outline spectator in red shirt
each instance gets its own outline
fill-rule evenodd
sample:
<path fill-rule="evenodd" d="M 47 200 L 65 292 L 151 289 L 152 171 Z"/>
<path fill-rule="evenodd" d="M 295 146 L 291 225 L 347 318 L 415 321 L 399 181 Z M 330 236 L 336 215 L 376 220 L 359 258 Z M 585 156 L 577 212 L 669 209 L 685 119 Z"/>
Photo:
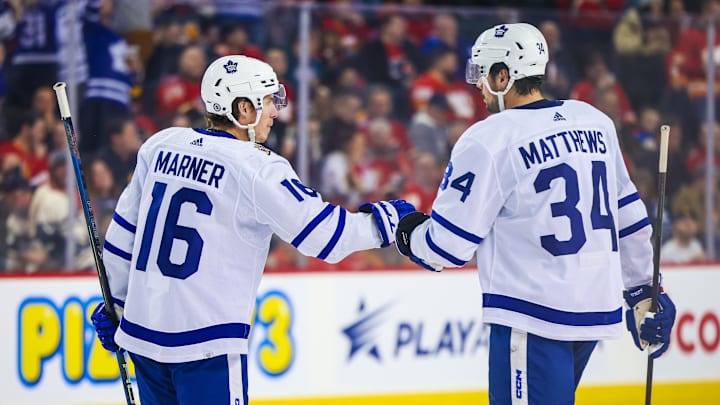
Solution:
<path fill-rule="evenodd" d="M 411 88 L 410 95 L 414 113 L 426 108 L 429 99 L 435 94 L 444 94 L 451 106 L 452 118 L 462 119 L 472 121 L 476 118 L 476 100 L 469 85 L 454 78 L 458 68 L 456 54 L 452 49 L 441 47 L 433 52 L 431 64 L 427 72 L 417 78 Z"/>
<path fill-rule="evenodd" d="M 430 97 L 434 94 L 438 93 L 447 94 L 450 85 L 454 79 L 455 72 L 458 70 L 458 64 L 453 51 L 445 47 L 441 47 L 434 50 L 432 54 L 429 69 L 414 81 L 410 90 L 410 95 L 414 113 L 425 108 Z"/>
<path fill-rule="evenodd" d="M 25 111 L 14 111 L 7 114 L 7 129 L 12 138 L 8 141 L 0 143 L 0 156 L 1 166 L 4 172 L 12 168 L 11 166 L 19 166 L 22 174 L 30 183 L 33 187 L 44 183 L 48 177 L 48 164 L 45 123 L 39 115 Z"/>
<path fill-rule="evenodd" d="M 622 122 L 626 124 L 634 124 L 636 121 L 636 115 L 630 103 L 625 91 L 609 69 L 604 58 L 600 53 L 594 52 L 588 58 L 585 65 L 585 78 L 576 84 L 571 93 L 570 98 L 586 102 L 594 105 L 595 101 L 595 94 L 600 90 L 607 88 L 613 88 L 619 99 Z"/>
<path fill-rule="evenodd" d="M 191 110 L 204 111 L 204 107 L 201 103 L 200 92 L 200 84 L 206 65 L 206 56 L 204 50 L 199 46 L 188 46 L 181 54 L 179 61 L 179 71 L 177 75 L 168 76 L 161 81 L 155 93 L 156 107 L 156 113 L 159 118 L 172 114 L 178 111 L 185 112 Z"/>
<path fill-rule="evenodd" d="M 693 103 L 699 116 L 704 116 L 707 90 L 706 73 L 707 53 L 707 34 L 706 29 L 708 20 L 715 18 L 720 14 L 720 0 L 705 0 L 703 4 L 703 9 L 699 25 L 688 29 L 680 35 L 667 59 L 667 67 L 670 84 L 672 88 L 684 91 Z M 720 75 L 716 75 L 716 83 L 714 92 L 717 101 L 720 94 Z M 720 42 L 720 30 L 716 30 L 715 44 L 716 50 L 712 53 L 717 54 L 717 47 Z M 716 113 L 720 108 L 716 100 Z"/>
<path fill-rule="evenodd" d="M 370 29 L 367 24 L 363 15 L 354 8 L 351 0 L 336 0 L 334 7 L 327 9 L 325 15 L 320 18 L 320 28 L 322 32 L 332 32 L 337 34 L 338 41 L 341 49 L 350 54 L 357 52 L 362 44 L 366 41 L 370 34 Z"/>
<path fill-rule="evenodd" d="M 404 189 L 399 198 L 406 200 L 414 205 L 418 211 L 423 212 L 429 215 L 438 190 L 438 186 L 443 174 L 443 170 L 441 165 L 433 155 L 429 153 L 421 153 L 415 157 L 413 164 L 414 174 L 414 179 Z"/>

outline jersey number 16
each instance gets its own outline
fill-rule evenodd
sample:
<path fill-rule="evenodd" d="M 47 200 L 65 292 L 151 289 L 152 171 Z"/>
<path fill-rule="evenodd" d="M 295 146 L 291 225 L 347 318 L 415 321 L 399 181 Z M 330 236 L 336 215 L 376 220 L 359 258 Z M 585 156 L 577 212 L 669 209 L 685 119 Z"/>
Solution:
<path fill-rule="evenodd" d="M 182 187 L 172 195 L 165 218 L 157 259 L 157 265 L 164 276 L 180 279 L 184 279 L 197 272 L 204 241 L 198 231 L 194 228 L 178 225 L 181 206 L 186 203 L 194 204 L 197 213 L 208 215 L 212 213 L 213 205 L 206 193 L 198 190 Z M 146 270 L 153 238 L 161 205 L 167 189 L 167 184 L 159 181 L 154 184 L 152 192 L 152 199 L 143 232 L 141 245 L 138 256 L 136 268 L 142 271 Z M 187 244 L 187 251 L 184 261 L 179 264 L 172 263 L 170 259 L 172 249 L 175 239 L 184 240 Z"/>

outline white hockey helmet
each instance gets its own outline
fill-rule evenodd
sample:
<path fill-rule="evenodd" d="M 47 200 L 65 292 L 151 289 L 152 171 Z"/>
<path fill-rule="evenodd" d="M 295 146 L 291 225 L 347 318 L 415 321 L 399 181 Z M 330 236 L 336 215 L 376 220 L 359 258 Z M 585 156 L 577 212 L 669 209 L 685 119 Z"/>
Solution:
<path fill-rule="evenodd" d="M 523 23 L 497 25 L 484 31 L 477 39 L 472 48 L 471 56 L 468 60 L 466 68 L 466 83 L 475 84 L 481 80 L 491 93 L 498 96 L 502 112 L 504 108 L 502 97 L 512 86 L 515 80 L 527 77 L 544 75 L 549 56 L 547 43 L 541 32 L 531 24 Z M 486 79 L 493 64 L 503 62 L 508 67 L 510 79 L 508 85 L 504 91 L 495 92 L 490 89 Z"/>
<path fill-rule="evenodd" d="M 260 60 L 242 55 L 230 55 L 219 58 L 210 64 L 204 73 L 201 85 L 201 95 L 207 111 L 212 114 L 225 116 L 238 127 L 247 129 L 251 139 L 254 143 L 254 132 L 253 128 L 259 121 L 263 105 L 263 98 L 273 94 L 276 107 L 280 110 L 288 104 L 284 86 L 279 82 L 276 74 L 270 65 Z M 254 124 L 247 125 L 239 124 L 232 114 L 232 104 L 237 97 L 247 98 L 253 105 L 258 113 Z"/>

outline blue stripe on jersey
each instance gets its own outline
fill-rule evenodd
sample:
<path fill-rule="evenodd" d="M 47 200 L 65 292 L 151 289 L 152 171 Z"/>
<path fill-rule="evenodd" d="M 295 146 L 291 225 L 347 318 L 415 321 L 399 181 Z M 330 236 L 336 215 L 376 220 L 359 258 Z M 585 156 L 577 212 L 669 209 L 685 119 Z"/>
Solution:
<path fill-rule="evenodd" d="M 103 245 L 104 251 L 106 251 L 114 254 L 126 260 L 131 261 L 132 257 L 131 253 L 126 252 L 123 250 L 113 245 L 109 242 L 106 240 Z"/>
<path fill-rule="evenodd" d="M 130 222 L 126 220 L 122 217 L 116 212 L 114 212 L 112 219 L 119 225 L 123 228 L 132 233 L 136 233 L 136 226 L 131 224 Z"/>
<path fill-rule="evenodd" d="M 618 202 L 618 208 L 621 208 L 635 201 L 640 199 L 638 192 L 634 193 L 620 199 Z"/>
<path fill-rule="evenodd" d="M 450 221 L 446 219 L 433 210 L 431 214 L 431 218 L 450 231 L 456 235 L 471 242 L 478 244 L 482 242 L 483 238 L 471 233 L 466 231 L 450 222 Z"/>
<path fill-rule="evenodd" d="M 199 133 L 201 134 L 220 137 L 234 139 L 238 139 L 233 136 L 227 132 L 223 131 L 211 131 L 206 129 L 200 128 L 193 128 L 194 131 Z"/>
<path fill-rule="evenodd" d="M 225 339 L 229 338 L 242 339 L 247 339 L 249 335 L 250 325 L 242 323 L 227 323 L 214 325 L 198 329 L 181 332 L 164 332 L 153 330 L 131 322 L 123 317 L 120 324 L 120 328 L 127 334 L 132 337 L 165 347 L 176 347 L 196 344 L 218 339 Z"/>
<path fill-rule="evenodd" d="M 604 312 L 570 312 L 555 309 L 512 297 L 497 294 L 483 293 L 483 307 L 503 309 L 524 314 L 538 319 L 557 324 L 573 326 L 583 326 L 612 325 L 622 322 L 622 308 L 617 308 L 616 310 Z"/>
<path fill-rule="evenodd" d="M 650 225 L 650 222 L 647 216 L 645 218 L 627 227 L 620 230 L 619 233 L 619 237 L 622 238 L 630 235 L 638 231 L 646 226 Z"/>
<path fill-rule="evenodd" d="M 346 216 L 346 211 L 344 208 L 340 207 L 339 217 L 338 222 L 336 229 L 329 242 L 317 257 L 322 260 L 325 260 L 332 250 L 336 245 L 340 238 L 343 232 L 345 226 Z"/>
<path fill-rule="evenodd" d="M 332 212 L 335 207 L 331 204 L 327 204 L 327 206 L 314 218 L 305 227 L 293 240 L 291 243 L 296 249 L 316 227 Z"/>
<path fill-rule="evenodd" d="M 113 303 L 118 304 L 120 306 L 124 308 L 125 304 L 125 302 L 124 301 L 114 297 L 112 297 L 112 299 Z"/>
<path fill-rule="evenodd" d="M 431 250 L 455 265 L 460 266 L 466 264 L 466 261 L 459 259 L 441 248 L 433 242 L 430 236 L 429 231 L 426 231 L 425 239 L 427 243 Z"/>

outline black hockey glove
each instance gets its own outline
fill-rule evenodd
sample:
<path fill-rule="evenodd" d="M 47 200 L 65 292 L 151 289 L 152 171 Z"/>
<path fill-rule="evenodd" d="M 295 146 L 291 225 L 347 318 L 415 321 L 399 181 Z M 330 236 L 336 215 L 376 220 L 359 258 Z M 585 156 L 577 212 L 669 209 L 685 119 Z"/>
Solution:
<path fill-rule="evenodd" d="M 413 212 L 403 217 L 399 222 L 395 236 L 396 236 L 396 246 L 400 254 L 408 257 L 411 261 L 428 270 L 438 272 L 442 270 L 442 266 L 435 264 L 429 263 L 414 255 L 411 250 L 410 243 L 410 237 L 414 229 L 424 222 L 430 219 L 429 216 L 421 212 Z"/>

